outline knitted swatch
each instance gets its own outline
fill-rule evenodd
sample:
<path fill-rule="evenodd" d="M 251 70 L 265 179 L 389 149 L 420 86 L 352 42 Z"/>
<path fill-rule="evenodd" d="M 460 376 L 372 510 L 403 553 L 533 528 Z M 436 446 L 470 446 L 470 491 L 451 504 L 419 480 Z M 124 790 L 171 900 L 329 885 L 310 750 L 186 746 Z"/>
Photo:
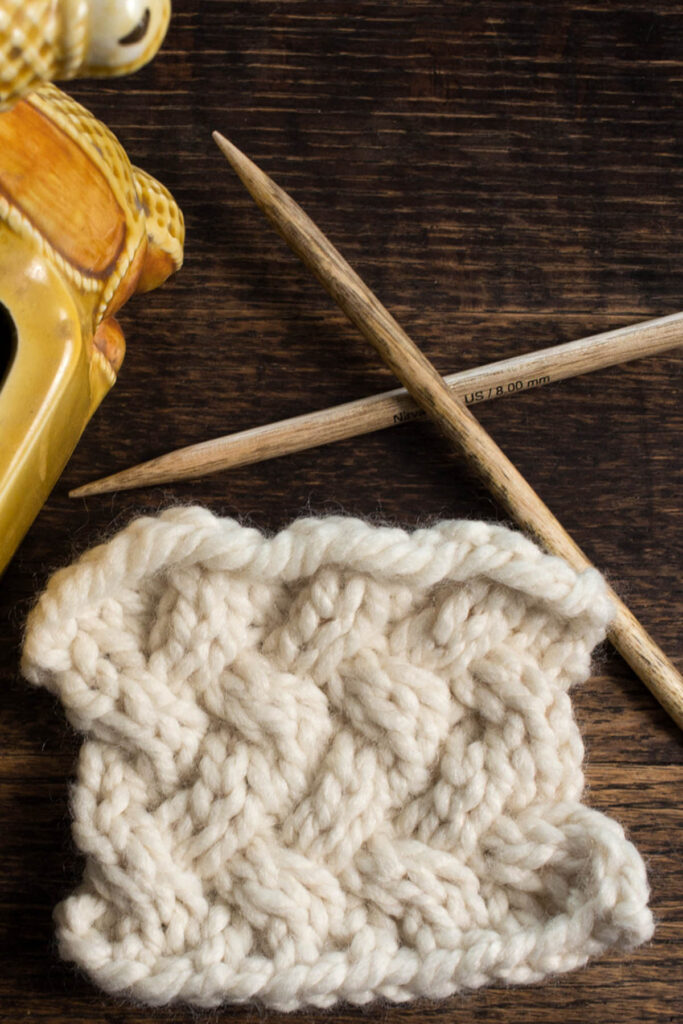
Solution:
<path fill-rule="evenodd" d="M 29 620 L 22 668 L 28 679 L 58 694 L 73 725 L 86 735 L 73 794 L 74 838 L 87 859 L 83 883 L 56 911 L 60 950 L 105 989 L 157 1004 L 179 998 L 203 1006 L 256 999 L 274 1008 L 443 996 L 492 982 L 530 982 L 575 967 L 610 946 L 633 947 L 652 935 L 646 876 L 640 856 L 614 821 L 581 804 L 583 747 L 566 690 L 588 676 L 592 648 L 603 636 L 612 611 L 598 572 L 578 574 L 513 531 L 480 522 L 447 522 L 411 533 L 343 517 L 298 521 L 271 539 L 199 508 L 181 508 L 140 520 L 54 577 Z"/>

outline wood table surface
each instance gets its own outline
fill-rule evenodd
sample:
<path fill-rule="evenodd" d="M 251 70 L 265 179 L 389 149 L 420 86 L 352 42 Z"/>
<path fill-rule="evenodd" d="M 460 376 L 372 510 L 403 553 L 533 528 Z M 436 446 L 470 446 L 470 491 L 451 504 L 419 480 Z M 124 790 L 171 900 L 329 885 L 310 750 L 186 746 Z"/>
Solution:
<path fill-rule="evenodd" d="M 118 383 L 92 421 L 70 463 L 0 584 L 0 1021 L 93 1024 L 285 1019 L 250 1007 L 202 1013 L 183 1006 L 156 1010 L 108 998 L 56 956 L 51 908 L 75 886 L 84 867 L 70 840 L 68 792 L 80 743 L 54 699 L 21 680 L 18 665 L 25 616 L 50 573 L 139 514 L 193 501 L 271 532 L 303 514 L 347 513 L 411 527 L 446 517 L 505 519 L 430 423 L 420 422 L 189 483 L 78 501 L 68 499 L 68 488 L 179 446 L 395 387 L 374 353 L 267 225 L 210 139 L 213 128 L 228 135 L 302 204 L 444 373 L 682 309 L 683 95 L 683 5 L 675 2 L 475 2 L 296 0 L 177 0 L 166 44 L 154 63 L 128 80 L 73 83 L 68 90 L 115 130 L 133 160 L 168 184 L 186 213 L 186 264 L 178 276 L 158 292 L 132 300 L 121 316 L 129 347 Z M 678 666 L 682 668 L 681 350 L 477 406 L 479 418 Z M 290 1020 L 380 1020 L 388 1022 L 671 1022 L 683 1019 L 682 735 L 616 654 L 606 647 L 597 652 L 592 676 L 572 697 L 587 749 L 587 802 L 623 823 L 647 862 L 657 929 L 652 943 L 628 955 L 612 951 L 584 969 L 527 988 L 494 987 L 436 1003 L 297 1013 Z"/>

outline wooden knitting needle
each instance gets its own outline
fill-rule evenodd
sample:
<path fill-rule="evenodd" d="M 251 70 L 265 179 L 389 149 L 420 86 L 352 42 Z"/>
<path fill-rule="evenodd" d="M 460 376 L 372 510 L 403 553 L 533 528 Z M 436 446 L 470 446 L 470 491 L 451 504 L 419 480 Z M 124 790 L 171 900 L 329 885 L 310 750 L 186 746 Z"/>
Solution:
<path fill-rule="evenodd" d="M 69 493 L 73 498 L 173 482 L 258 462 L 407 422 L 426 415 L 403 388 L 185 447 L 76 488 Z M 683 312 L 551 347 L 445 376 L 444 381 L 468 405 L 540 387 L 548 383 L 661 352 L 683 343 Z"/>
<path fill-rule="evenodd" d="M 428 360 L 304 211 L 251 161 L 218 132 L 213 136 L 242 182 L 279 233 L 373 346 L 421 407 L 434 419 L 501 504 L 521 526 L 531 532 L 548 551 L 561 556 L 579 572 L 591 567 L 591 563 L 531 487 L 464 404 L 460 403 Z M 609 634 L 614 645 L 678 725 L 683 729 L 683 678 L 616 594 L 610 590 L 616 613 Z"/>

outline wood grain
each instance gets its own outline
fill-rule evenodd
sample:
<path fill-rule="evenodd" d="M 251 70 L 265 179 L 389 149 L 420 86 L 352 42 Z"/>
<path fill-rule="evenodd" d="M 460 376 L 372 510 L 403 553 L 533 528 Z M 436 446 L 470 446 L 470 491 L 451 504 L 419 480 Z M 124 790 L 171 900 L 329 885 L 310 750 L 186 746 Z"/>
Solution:
<path fill-rule="evenodd" d="M 452 393 L 442 376 L 315 223 L 287 193 L 221 134 L 214 133 L 215 140 L 266 217 L 373 347 L 385 363 L 461 455 L 468 466 L 505 511 L 548 552 L 563 558 L 578 572 L 593 568 L 587 557 L 520 472 L 473 415 L 469 408 Z M 612 588 L 608 592 L 616 611 L 608 632 L 608 638 L 680 728 L 683 729 L 683 677 Z"/>
<path fill-rule="evenodd" d="M 399 388 L 350 402 L 216 438 L 185 447 L 80 486 L 69 492 L 69 497 L 75 498 L 199 478 L 219 471 L 252 464 L 382 429 L 406 424 L 426 415 L 405 389 Z M 453 393 L 468 406 L 504 397 L 511 398 L 531 389 L 679 347 L 683 339 L 683 312 L 494 362 L 485 366 L 445 375 L 443 379 Z"/>
<path fill-rule="evenodd" d="M 109 1000 L 56 958 L 50 910 L 77 882 L 83 866 L 71 847 L 67 788 L 80 742 L 51 698 L 18 678 L 18 659 L 24 615 L 50 571 L 139 514 L 175 501 L 196 501 L 273 531 L 298 514 L 346 511 L 409 525 L 445 516 L 498 517 L 496 508 L 429 423 L 421 423 L 188 483 L 73 503 L 67 489 L 119 467 L 212 436 L 364 396 L 394 386 L 390 375 L 275 236 L 231 176 L 209 135 L 214 128 L 239 137 L 241 146 L 293 191 L 443 373 L 469 367 L 681 309 L 680 215 L 683 174 L 680 111 L 683 100 L 683 13 L 679 4 L 462 2 L 344 3 L 339 0 L 178 0 L 167 44 L 155 63 L 132 79 L 76 85 L 69 89 L 115 130 L 135 161 L 171 187 L 187 215 L 187 265 L 170 286 L 131 302 L 121 317 L 129 348 L 118 384 L 90 425 L 64 475 L 0 585 L 0 815 L 0 924 L 4 950 L 0 992 L 0 1021 L 88 1024 L 257 1019 L 247 1008 L 199 1016 L 188 1009 L 153 1010 Z M 681 668 L 681 357 L 669 354 L 478 408 L 478 417 L 590 556 L 611 570 L 611 582 Z M 491 989 L 436 1005 L 334 1011 L 334 1020 L 466 1022 L 500 1019 L 509 1024 L 668 1022 L 682 1017 L 683 942 L 681 852 L 683 754 L 678 731 L 619 658 L 604 649 L 590 681 L 573 695 L 587 750 L 588 801 L 623 822 L 648 862 L 658 928 L 653 944 L 630 955 L 610 954 L 583 970 L 531 988 Z M 323 1015 L 304 1013 L 267 1020 L 314 1021 Z"/>

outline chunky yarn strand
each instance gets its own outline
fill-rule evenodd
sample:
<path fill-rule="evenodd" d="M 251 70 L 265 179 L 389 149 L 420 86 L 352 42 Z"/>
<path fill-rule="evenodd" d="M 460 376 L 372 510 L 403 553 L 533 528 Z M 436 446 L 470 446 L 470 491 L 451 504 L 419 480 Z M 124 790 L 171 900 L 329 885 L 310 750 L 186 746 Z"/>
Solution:
<path fill-rule="evenodd" d="M 139 521 L 53 577 L 28 621 L 23 660 L 24 676 L 58 695 L 73 726 L 85 734 L 72 801 L 74 839 L 88 861 L 81 886 L 55 910 L 60 951 L 106 990 L 157 1005 L 180 999 L 203 1007 L 253 1000 L 284 1011 L 310 1005 L 437 997 L 495 982 L 524 983 L 575 968 L 609 947 L 630 948 L 650 938 L 652 927 L 644 865 L 618 824 L 581 803 L 583 749 L 567 690 L 587 678 L 592 649 L 604 636 L 612 612 L 603 581 L 595 570 L 579 574 L 511 530 L 480 522 L 446 522 L 410 533 L 343 517 L 299 520 L 272 538 L 199 508 L 177 508 Z"/>

